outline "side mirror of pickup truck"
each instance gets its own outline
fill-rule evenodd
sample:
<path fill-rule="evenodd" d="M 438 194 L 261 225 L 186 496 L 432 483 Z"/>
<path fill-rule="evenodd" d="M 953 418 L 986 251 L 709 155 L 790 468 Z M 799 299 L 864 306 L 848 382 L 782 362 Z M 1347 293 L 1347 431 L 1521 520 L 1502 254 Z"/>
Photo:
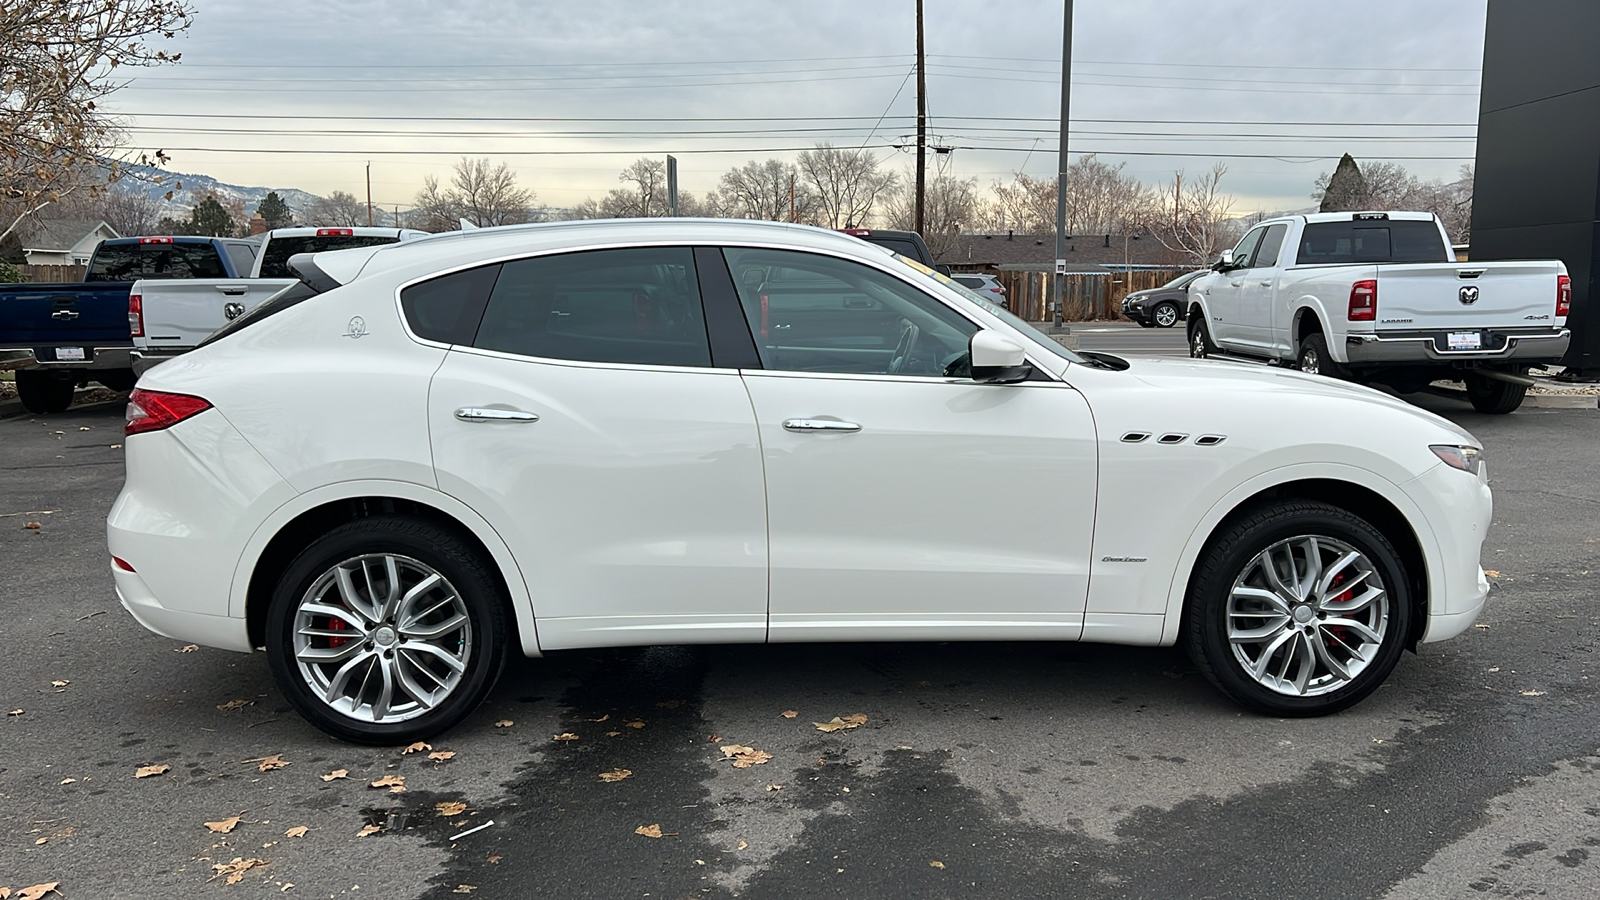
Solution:
<path fill-rule="evenodd" d="M 1211 267 L 1217 271 L 1225 271 L 1233 267 L 1233 251 L 1230 249 L 1224 249 L 1221 253 L 1217 262 Z"/>

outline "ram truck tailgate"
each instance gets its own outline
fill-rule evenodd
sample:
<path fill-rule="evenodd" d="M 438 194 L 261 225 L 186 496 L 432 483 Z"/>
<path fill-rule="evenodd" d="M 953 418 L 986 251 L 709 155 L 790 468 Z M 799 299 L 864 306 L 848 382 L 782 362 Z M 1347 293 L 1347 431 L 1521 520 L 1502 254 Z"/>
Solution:
<path fill-rule="evenodd" d="M 1471 342 L 1467 335 L 1489 329 L 1552 328 L 1565 319 L 1557 317 L 1558 276 L 1565 274 L 1562 264 L 1551 261 L 1443 263 L 1381 265 L 1377 267 L 1377 332 L 1427 330 L 1459 335 L 1457 343 Z M 1457 346 L 1448 349 L 1477 349 Z"/>
<path fill-rule="evenodd" d="M 134 336 L 135 347 L 143 354 L 166 354 L 191 349 L 211 333 L 279 291 L 297 281 L 293 278 L 247 278 L 243 279 L 207 279 L 141 280 L 134 284 L 132 294 L 138 297 L 139 314 L 142 319 L 142 333 Z"/>

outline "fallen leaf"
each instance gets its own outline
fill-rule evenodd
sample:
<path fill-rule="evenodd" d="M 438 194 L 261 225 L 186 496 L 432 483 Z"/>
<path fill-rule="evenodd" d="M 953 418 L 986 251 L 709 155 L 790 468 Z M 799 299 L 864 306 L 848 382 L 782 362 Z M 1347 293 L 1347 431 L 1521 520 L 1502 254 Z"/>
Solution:
<path fill-rule="evenodd" d="M 656 703 L 657 707 L 670 710 L 678 708 L 682 704 L 682 700 L 672 699 Z"/>
<path fill-rule="evenodd" d="M 32 521 L 34 522 L 28 522 L 23 526 L 24 530 L 37 530 L 42 527 L 40 522 Z"/>
<path fill-rule="evenodd" d="M 460 815 L 465 812 L 467 808 L 467 804 L 463 802 L 449 801 L 435 803 L 435 809 L 438 815 L 442 817 L 452 817 Z"/>
<path fill-rule="evenodd" d="M 370 788 L 389 788 L 390 793 L 398 793 L 405 792 L 405 776 L 401 775 L 387 775 L 370 783 Z"/>
<path fill-rule="evenodd" d="M 89 431 L 92 429 L 88 426 L 80 426 L 78 430 L 81 432 L 85 431 Z"/>
<path fill-rule="evenodd" d="M 185 653 L 190 653 L 200 650 L 199 645 L 195 644 L 188 644 L 174 650 L 174 652 Z"/>
<path fill-rule="evenodd" d="M 456 751 L 436 751 L 429 753 L 428 758 L 436 762 L 441 762 L 449 760 L 456 756 Z"/>
<path fill-rule="evenodd" d="M 42 837 L 35 840 L 34 844 L 37 846 L 46 844 L 50 839 L 47 837 Z"/>
<path fill-rule="evenodd" d="M 255 700 L 243 698 L 238 698 L 216 706 L 219 711 L 229 712 L 244 708 L 255 704 Z"/>
<path fill-rule="evenodd" d="M 431 745 L 421 741 L 418 741 L 407 746 L 401 751 L 403 755 L 419 752 L 432 750 Z"/>
<path fill-rule="evenodd" d="M 598 718 L 591 719 L 587 720 L 594 723 L 601 723 L 609 720 L 610 717 L 609 714 L 605 714 Z"/>
<path fill-rule="evenodd" d="M 459 884 L 451 893 L 464 894 L 470 893 L 476 889 L 477 886 L 465 884 Z"/>
<path fill-rule="evenodd" d="M 346 779 L 348 776 L 348 770 L 340 768 L 333 771 L 325 775 L 319 776 L 322 781 L 329 782 L 339 779 Z"/>
<path fill-rule="evenodd" d="M 825 723 L 813 723 L 818 730 L 829 733 L 856 728 L 864 724 L 869 720 L 865 714 L 856 713 L 843 717 L 835 717 Z"/>
<path fill-rule="evenodd" d="M 1491 673 L 1495 673 L 1500 671 L 1500 666 L 1494 666 L 1487 669 L 1487 671 Z"/>
<path fill-rule="evenodd" d="M 785 710 L 780 713 L 781 718 L 792 719 L 797 717 L 798 712 L 794 710 Z"/>
<path fill-rule="evenodd" d="M 602 782 L 613 783 L 629 778 L 633 775 L 632 771 L 627 769 L 620 768 L 605 772 L 599 773 L 599 778 Z"/>
<path fill-rule="evenodd" d="M 1530 697 L 1545 696 L 1547 692 L 1538 690 L 1523 690 L 1519 691 L 1520 696 Z"/>
<path fill-rule="evenodd" d="M 552 740 L 560 742 L 570 742 L 580 740 L 580 736 L 574 733 L 568 732 L 564 732 L 553 736 Z"/>
<path fill-rule="evenodd" d="M 64 785 L 75 783 L 78 779 L 71 777 L 69 777 L 62 780 L 59 784 Z M 0 898 L 0 900 L 4 900 L 4 898 Z"/>
<path fill-rule="evenodd" d="M 650 824 L 652 825 L 640 826 L 633 833 L 652 838 L 661 838 L 663 833 L 659 824 Z"/>
<path fill-rule="evenodd" d="M 258 771 L 263 772 L 280 769 L 291 765 L 291 763 L 282 759 L 280 754 L 274 754 L 259 760 L 248 760 L 252 762 L 259 762 Z"/>
<path fill-rule="evenodd" d="M 941 869 L 945 869 L 946 867 L 944 863 L 938 860 L 934 860 L 929 863 L 930 867 Z"/>
<path fill-rule="evenodd" d="M 205 826 L 212 832 L 225 834 L 230 833 L 238 825 L 241 820 L 240 816 L 235 815 L 220 821 L 204 822 Z"/>
<path fill-rule="evenodd" d="M 499 855 L 492 855 L 487 858 L 487 862 L 491 864 L 497 864 L 501 861 L 502 857 Z M 4 900 L 1 897 L 0 900 Z"/>
<path fill-rule="evenodd" d="M 140 779 L 148 777 L 160 775 L 170 771 L 170 766 L 163 764 L 154 764 L 140 767 L 136 771 L 135 777 Z"/>
<path fill-rule="evenodd" d="M 124 446 L 120 443 L 114 443 L 108 446 L 112 449 L 120 449 Z"/>
<path fill-rule="evenodd" d="M 706 739 L 708 743 L 719 743 L 723 738 L 719 735 L 714 734 L 710 735 Z"/>
<path fill-rule="evenodd" d="M 367 824 L 360 829 L 357 833 L 356 837 L 364 837 L 383 831 L 380 826 L 372 824 Z"/>
<path fill-rule="evenodd" d="M 502 719 L 494 722 L 494 727 L 499 728 L 505 728 L 514 726 L 514 721 L 510 719 Z"/>
<path fill-rule="evenodd" d="M 11 895 L 11 890 L 7 887 L 0 887 L 0 900 L 8 900 Z"/>
<path fill-rule="evenodd" d="M 753 765 L 763 764 L 772 758 L 772 754 L 746 746 L 735 744 L 721 746 L 725 760 L 732 760 L 735 768 L 747 768 Z"/>
<path fill-rule="evenodd" d="M 24 709 L 18 708 L 9 711 L 7 715 L 11 717 L 18 717 L 24 714 Z"/>
<path fill-rule="evenodd" d="M 774 792 L 781 791 L 785 787 L 781 784 L 775 783 L 766 784 L 765 790 L 769 792 Z"/>
<path fill-rule="evenodd" d="M 620 735 L 622 733 L 619 731 L 609 731 L 605 733 L 607 737 L 615 737 Z"/>
<path fill-rule="evenodd" d="M 1490 629 L 1490 625 L 1486 623 L 1477 623 L 1474 627 L 1481 630 L 1486 630 Z"/>
<path fill-rule="evenodd" d="M 307 834 L 309 830 L 307 826 L 295 826 L 285 831 L 284 836 L 288 838 L 298 838 L 303 837 Z"/>
<path fill-rule="evenodd" d="M 624 723 L 626 727 L 636 729 L 643 729 L 647 724 L 641 720 L 629 720 Z"/>
<path fill-rule="evenodd" d="M 14 900 L 37 900 L 52 892 L 60 896 L 60 892 L 56 890 L 61 882 L 52 882 L 50 883 L 43 883 L 20 889 L 14 896 Z"/>
<path fill-rule="evenodd" d="M 68 680 L 53 680 L 51 683 L 52 686 L 57 687 L 64 687 L 72 683 Z"/>
<path fill-rule="evenodd" d="M 226 884 L 236 884 L 243 880 L 245 872 L 252 868 L 267 865 L 267 861 L 255 858 L 245 859 L 236 856 L 231 862 L 223 864 L 215 864 L 211 867 L 215 870 L 212 880 L 218 877 L 226 876 Z"/>
<path fill-rule="evenodd" d="M 738 841 L 737 850 L 743 850 L 748 847 L 748 843 L 743 840 Z"/>
<path fill-rule="evenodd" d="M 1493 577 L 1499 577 L 1501 573 L 1496 570 L 1485 570 L 1484 573 L 1487 577 L 1495 578 Z"/>

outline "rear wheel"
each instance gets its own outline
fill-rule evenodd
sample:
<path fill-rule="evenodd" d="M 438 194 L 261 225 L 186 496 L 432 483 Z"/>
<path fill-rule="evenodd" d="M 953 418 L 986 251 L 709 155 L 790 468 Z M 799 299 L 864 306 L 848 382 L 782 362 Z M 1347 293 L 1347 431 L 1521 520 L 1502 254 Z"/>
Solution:
<path fill-rule="evenodd" d="M 1478 412 L 1488 414 L 1507 414 L 1519 408 L 1525 398 L 1528 389 L 1526 385 L 1516 384 L 1487 377 L 1475 371 L 1469 371 L 1465 376 L 1465 386 L 1468 397 L 1473 406 Z"/>
<path fill-rule="evenodd" d="M 313 725 L 332 735 L 358 743 L 399 745 L 428 737 L 459 723 L 483 701 L 502 670 L 508 637 L 503 589 L 479 554 L 456 534 L 428 523 L 399 517 L 371 517 L 334 528 L 302 552 L 289 566 L 275 590 L 268 613 L 267 650 L 274 677 L 287 698 Z"/>
<path fill-rule="evenodd" d="M 1297 355 L 1297 366 L 1300 370 L 1309 374 L 1318 374 L 1333 378 L 1348 378 L 1348 372 L 1344 367 L 1333 359 L 1329 353 L 1325 338 L 1320 332 L 1314 332 L 1302 338 Z"/>
<path fill-rule="evenodd" d="M 1157 305 L 1153 310 L 1151 315 L 1155 325 L 1161 328 L 1172 328 L 1177 322 L 1179 317 L 1177 305 L 1170 302 L 1164 302 Z"/>
<path fill-rule="evenodd" d="M 37 414 L 51 414 L 65 411 L 71 404 L 74 395 L 75 383 L 72 377 L 40 369 L 19 369 L 15 373 L 18 396 L 23 406 L 30 412 Z"/>
<path fill-rule="evenodd" d="M 1376 690 L 1398 663 L 1413 615 L 1404 565 L 1388 540 L 1368 522 L 1336 506 L 1308 501 L 1290 501 L 1259 509 L 1232 525 L 1211 544 L 1191 580 L 1185 611 L 1188 650 L 1198 667 L 1231 699 L 1253 711 L 1276 716 L 1313 716 L 1334 713 L 1354 705 Z"/>
<path fill-rule="evenodd" d="M 1188 319 L 1188 341 L 1191 358 L 1201 359 L 1213 355 L 1217 352 L 1217 348 L 1211 339 L 1203 317 L 1193 312 Z"/>

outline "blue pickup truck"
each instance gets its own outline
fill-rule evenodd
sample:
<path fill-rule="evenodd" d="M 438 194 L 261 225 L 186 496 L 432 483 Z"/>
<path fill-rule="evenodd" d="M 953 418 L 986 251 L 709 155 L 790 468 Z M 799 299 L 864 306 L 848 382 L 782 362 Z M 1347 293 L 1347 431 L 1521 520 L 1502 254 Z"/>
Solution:
<path fill-rule="evenodd" d="M 0 371 L 14 370 L 19 398 L 27 410 L 40 414 L 64 411 L 71 403 L 75 387 L 92 381 L 118 391 L 131 389 L 136 379 L 132 368 L 129 296 L 132 283 L 143 278 L 234 278 L 249 275 L 260 247 L 255 241 L 241 239 L 177 236 L 120 238 L 103 241 L 92 256 L 83 283 L 0 284 Z"/>

